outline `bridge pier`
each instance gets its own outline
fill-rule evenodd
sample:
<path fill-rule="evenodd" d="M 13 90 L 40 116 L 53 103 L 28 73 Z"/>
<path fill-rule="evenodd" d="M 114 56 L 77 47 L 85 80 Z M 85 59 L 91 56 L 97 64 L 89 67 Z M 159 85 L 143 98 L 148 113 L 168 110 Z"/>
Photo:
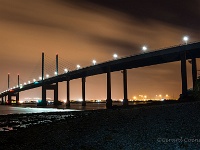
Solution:
<path fill-rule="evenodd" d="M 181 55 L 181 71 L 182 85 L 182 97 L 181 98 L 183 99 L 187 97 L 188 96 L 187 91 L 187 77 L 186 62 L 186 52 L 182 52 Z"/>
<path fill-rule="evenodd" d="M 59 105 L 58 98 L 58 81 L 57 83 L 49 85 L 44 84 L 43 86 L 42 84 L 42 100 L 41 104 L 38 105 L 45 106 L 47 105 L 46 96 L 46 90 L 54 90 L 54 105 Z"/>
<path fill-rule="evenodd" d="M 85 86 L 86 78 L 84 77 L 82 77 L 82 106 L 86 106 L 85 95 Z"/>
<path fill-rule="evenodd" d="M 128 106 L 128 100 L 127 87 L 127 71 L 125 68 L 123 71 L 123 83 L 124 93 L 123 106 L 126 106 L 124 107 Z"/>
<path fill-rule="evenodd" d="M 111 75 L 110 68 L 108 68 L 107 75 L 107 97 L 106 104 L 106 108 L 112 108 L 112 104 L 111 93 Z"/>
<path fill-rule="evenodd" d="M 194 88 L 196 83 L 197 77 L 197 71 L 196 58 L 192 58 L 192 72 L 193 86 L 193 90 Z"/>
<path fill-rule="evenodd" d="M 19 93 L 20 92 L 16 93 L 16 103 L 18 106 L 19 102 Z"/>
<path fill-rule="evenodd" d="M 19 91 L 18 93 L 10 92 L 8 95 L 8 105 L 11 105 L 12 103 L 12 97 L 15 96 L 16 98 L 16 104 L 19 104 Z"/>
<path fill-rule="evenodd" d="M 54 86 L 54 105 L 59 105 L 58 98 L 58 81 Z"/>
<path fill-rule="evenodd" d="M 70 80 L 67 80 L 67 99 L 66 106 L 68 106 L 69 108 L 70 104 Z"/>
<path fill-rule="evenodd" d="M 42 85 L 42 100 L 41 104 L 37 104 L 41 106 L 46 106 L 47 105 L 46 98 L 46 86 L 44 85 Z"/>
<path fill-rule="evenodd" d="M 4 97 L 2 95 L 1 100 L 2 100 L 1 105 L 4 105 Z"/>
<path fill-rule="evenodd" d="M 12 97 L 10 92 L 8 95 L 8 105 L 11 105 L 11 97 Z"/>
<path fill-rule="evenodd" d="M 4 103 L 5 104 L 6 104 L 6 100 L 7 96 L 5 94 L 4 98 L 5 96 Z"/>

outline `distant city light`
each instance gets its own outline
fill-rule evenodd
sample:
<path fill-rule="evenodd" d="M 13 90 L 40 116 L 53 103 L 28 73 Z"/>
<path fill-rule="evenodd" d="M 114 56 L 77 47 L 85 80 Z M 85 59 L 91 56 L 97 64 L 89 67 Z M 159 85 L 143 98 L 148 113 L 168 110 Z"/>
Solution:
<path fill-rule="evenodd" d="M 59 74 L 55 71 L 54 74 L 57 75 Z"/>
<path fill-rule="evenodd" d="M 36 82 L 36 79 L 33 79 L 33 82 Z"/>
<path fill-rule="evenodd" d="M 39 80 L 42 80 L 42 77 L 39 77 Z"/>
<path fill-rule="evenodd" d="M 28 83 L 24 82 L 24 86 L 25 85 Z"/>
<path fill-rule="evenodd" d="M 46 74 L 46 78 L 49 78 L 49 74 Z"/>
<path fill-rule="evenodd" d="M 79 65 L 77 65 L 77 69 L 80 69 L 81 66 Z"/>
<path fill-rule="evenodd" d="M 146 51 L 147 49 L 146 45 L 145 47 L 144 45 L 142 48 L 143 51 Z"/>
<path fill-rule="evenodd" d="M 28 85 L 29 84 L 32 82 L 28 81 Z"/>
<path fill-rule="evenodd" d="M 188 36 L 184 36 L 183 39 L 183 40 L 185 43 L 186 45 L 189 39 L 189 37 Z"/>
<path fill-rule="evenodd" d="M 96 64 L 96 60 L 94 60 L 92 62 L 94 66 Z"/>
<path fill-rule="evenodd" d="M 19 101 L 20 104 L 24 102 L 23 101 Z"/>
<path fill-rule="evenodd" d="M 118 55 L 117 54 L 113 54 L 114 59 L 117 59 Z"/>
<path fill-rule="evenodd" d="M 80 102 L 84 100 L 82 98 L 78 98 L 80 99 L 77 99 L 77 101 L 81 101 Z"/>
<path fill-rule="evenodd" d="M 64 72 L 67 73 L 68 71 L 67 67 L 66 69 L 65 67 Z"/>

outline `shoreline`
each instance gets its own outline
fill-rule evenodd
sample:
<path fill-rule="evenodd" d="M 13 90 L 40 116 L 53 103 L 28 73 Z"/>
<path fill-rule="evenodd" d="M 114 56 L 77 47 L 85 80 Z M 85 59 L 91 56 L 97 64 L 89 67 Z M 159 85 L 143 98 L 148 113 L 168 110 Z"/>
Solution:
<path fill-rule="evenodd" d="M 192 142 L 184 141 L 184 139 L 200 139 L 200 135 L 198 132 L 200 129 L 200 102 L 182 102 L 184 103 L 167 104 L 149 105 L 126 108 L 118 108 L 99 110 L 74 112 L 44 113 L 35 115 L 36 117 L 42 115 L 46 117 L 54 115 L 54 121 L 36 125 L 14 131 L 4 132 L 0 132 L 0 144 L 2 149 L 155 149 L 160 148 L 165 149 L 169 148 L 180 149 L 197 149 L 200 145 L 200 141 Z M 56 120 L 55 117 L 61 115 L 69 115 L 69 116 L 61 117 L 60 120 Z M 19 117 L 19 115 L 11 115 L 8 117 L 12 118 Z M 183 141 L 171 142 L 177 139 L 182 139 Z M 34 114 L 28 114 L 30 118 Z"/>

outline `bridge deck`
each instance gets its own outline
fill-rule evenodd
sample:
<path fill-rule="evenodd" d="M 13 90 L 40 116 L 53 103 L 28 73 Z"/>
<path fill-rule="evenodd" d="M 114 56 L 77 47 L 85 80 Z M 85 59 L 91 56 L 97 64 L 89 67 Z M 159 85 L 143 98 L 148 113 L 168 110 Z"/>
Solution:
<path fill-rule="evenodd" d="M 43 83 L 46 84 L 52 84 L 58 82 L 62 82 L 70 79 L 71 80 L 79 78 L 91 76 L 100 74 L 107 73 L 109 67 L 110 72 L 119 71 L 125 69 L 129 69 L 147 66 L 166 63 L 171 62 L 180 61 L 181 59 L 181 52 L 186 53 L 186 59 L 196 58 L 200 58 L 200 42 L 199 42 L 191 44 L 178 46 L 176 47 L 172 47 L 160 50 L 136 55 L 122 58 L 120 59 L 110 61 L 95 65 L 86 67 L 78 70 L 71 71 L 67 73 L 56 76 L 43 80 L 42 84 L 42 81 L 37 82 L 26 85 L 21 88 L 17 88 L 13 91 L 18 92 L 27 90 L 35 88 L 42 86 Z M 1 96 L 4 96 L 8 94 L 8 92 L 4 92 Z"/>

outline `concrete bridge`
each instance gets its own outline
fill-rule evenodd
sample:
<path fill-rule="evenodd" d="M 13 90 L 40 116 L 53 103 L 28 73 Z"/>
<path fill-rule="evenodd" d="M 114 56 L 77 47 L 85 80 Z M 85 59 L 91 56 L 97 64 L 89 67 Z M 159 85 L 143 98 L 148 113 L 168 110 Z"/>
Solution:
<path fill-rule="evenodd" d="M 6 95 L 8 98 L 8 104 L 11 104 L 11 100 L 12 96 L 16 96 L 16 104 L 19 100 L 19 92 L 39 87 L 42 87 L 42 105 L 47 105 L 46 98 L 46 90 L 54 90 L 54 105 L 58 104 L 58 83 L 61 82 L 66 81 L 67 85 L 67 106 L 70 106 L 70 80 L 81 78 L 82 80 L 82 106 L 86 106 L 85 95 L 85 90 L 86 78 L 90 76 L 107 73 L 107 91 L 106 108 L 112 108 L 111 83 L 111 72 L 119 71 L 123 71 L 123 94 L 124 96 L 123 101 L 123 105 L 126 106 L 128 105 L 127 82 L 127 69 L 129 69 L 147 66 L 166 63 L 172 62 L 179 61 L 181 62 L 181 66 L 180 70 L 181 72 L 182 86 L 182 99 L 187 98 L 187 77 L 186 64 L 186 60 L 191 59 L 192 61 L 192 71 L 193 85 L 194 87 L 197 77 L 197 73 L 196 58 L 200 58 L 200 42 L 195 43 L 173 47 L 141 54 L 126 57 L 94 65 L 79 69 L 67 72 L 50 78 L 44 79 L 44 53 L 42 53 L 42 79 L 26 85 L 20 87 L 19 82 L 19 75 L 18 78 L 18 87 L 13 89 L 9 89 L 9 74 L 8 77 L 8 89 L 0 94 L 0 97 L 2 101 L 2 104 L 4 104 Z M 58 55 L 56 55 L 56 70 L 58 74 Z"/>

